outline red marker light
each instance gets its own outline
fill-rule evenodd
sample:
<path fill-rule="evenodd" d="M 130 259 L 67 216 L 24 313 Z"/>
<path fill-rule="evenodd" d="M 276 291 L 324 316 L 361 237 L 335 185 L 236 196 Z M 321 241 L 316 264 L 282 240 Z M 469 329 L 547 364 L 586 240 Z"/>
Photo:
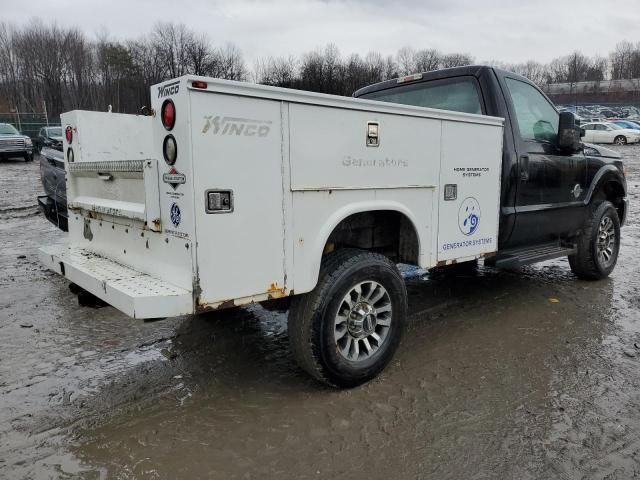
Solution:
<path fill-rule="evenodd" d="M 207 82 L 201 81 L 193 81 L 192 83 L 192 87 L 194 88 L 203 89 L 207 89 L 208 85 Z"/>
<path fill-rule="evenodd" d="M 401 77 L 397 79 L 397 83 L 404 83 L 422 79 L 422 73 L 418 73 L 418 74 L 409 75 L 407 76 Z"/>
<path fill-rule="evenodd" d="M 71 144 L 72 143 L 73 135 L 72 127 L 71 126 L 67 126 L 65 129 L 65 135 L 67 142 L 67 143 Z"/>
<path fill-rule="evenodd" d="M 175 106 L 172 100 L 168 99 L 163 102 L 161 110 L 161 120 L 164 127 L 168 131 L 172 130 L 175 124 L 176 114 Z"/>

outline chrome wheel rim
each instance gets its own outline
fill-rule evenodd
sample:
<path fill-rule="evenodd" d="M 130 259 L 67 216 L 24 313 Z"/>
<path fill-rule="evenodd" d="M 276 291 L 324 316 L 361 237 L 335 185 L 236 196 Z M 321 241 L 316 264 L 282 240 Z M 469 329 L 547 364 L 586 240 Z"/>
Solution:
<path fill-rule="evenodd" d="M 616 241 L 616 234 L 614 224 L 612 220 L 609 216 L 604 216 L 599 225 L 597 243 L 597 253 L 600 264 L 605 268 L 610 266 L 615 259 Z"/>
<path fill-rule="evenodd" d="M 623 145 L 625 142 L 624 138 L 620 137 L 619 136 L 616 140 L 616 144 L 621 145 Z"/>
<path fill-rule="evenodd" d="M 390 296 L 386 289 L 376 281 L 365 281 L 356 285 L 345 295 L 340 304 L 334 321 L 334 338 L 337 349 L 340 355 L 347 360 L 358 362 L 369 359 L 380 349 L 387 339 L 390 330 L 392 319 L 392 306 Z"/>

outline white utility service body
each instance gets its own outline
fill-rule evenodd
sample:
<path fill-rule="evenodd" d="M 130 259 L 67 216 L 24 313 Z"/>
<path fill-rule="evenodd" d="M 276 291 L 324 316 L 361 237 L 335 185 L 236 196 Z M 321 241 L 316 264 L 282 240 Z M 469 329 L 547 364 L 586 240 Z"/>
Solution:
<path fill-rule="evenodd" d="M 66 243 L 41 248 L 41 260 L 50 268 L 134 318 L 150 318 L 175 316 L 310 292 L 317 283 L 322 257 L 332 231 L 350 215 L 371 211 L 398 211 L 414 230 L 418 240 L 417 265 L 426 268 L 479 258 L 497 251 L 503 128 L 503 119 L 198 77 L 186 76 L 151 88 L 153 116 L 74 111 L 62 115 L 62 125 L 72 127 L 72 142 L 64 141 L 70 231 Z M 175 107 L 175 125 L 169 132 L 158 117 L 164 101 L 170 99 Z M 165 162 L 162 145 L 170 134 L 178 147 L 174 165 Z M 231 199 L 227 210 L 210 209 L 210 200 Z"/>

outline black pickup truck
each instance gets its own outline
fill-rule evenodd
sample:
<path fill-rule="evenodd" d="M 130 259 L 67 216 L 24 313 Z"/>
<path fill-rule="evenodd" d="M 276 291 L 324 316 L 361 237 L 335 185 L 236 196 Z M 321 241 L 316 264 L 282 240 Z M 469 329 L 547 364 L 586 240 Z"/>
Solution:
<path fill-rule="evenodd" d="M 48 220 L 59 228 L 64 231 L 68 231 L 68 219 L 66 193 L 66 176 L 64 162 L 64 155 L 62 151 L 45 145 L 40 151 L 40 168 L 41 180 L 45 194 L 37 197 L 38 203 L 41 211 Z"/>
<path fill-rule="evenodd" d="M 354 97 L 500 117 L 505 119 L 502 162 L 501 205 L 499 236 L 499 254 L 491 260 L 498 267 L 509 267 L 567 256 L 572 270 L 577 276 L 587 279 L 599 279 L 608 276 L 615 267 L 620 246 L 620 226 L 624 224 L 627 211 L 627 189 L 623 163 L 619 154 L 604 147 L 580 143 L 581 131 L 571 113 L 559 113 L 553 104 L 537 86 L 524 77 L 489 66 L 466 66 L 412 75 L 375 84 L 356 91 Z"/>

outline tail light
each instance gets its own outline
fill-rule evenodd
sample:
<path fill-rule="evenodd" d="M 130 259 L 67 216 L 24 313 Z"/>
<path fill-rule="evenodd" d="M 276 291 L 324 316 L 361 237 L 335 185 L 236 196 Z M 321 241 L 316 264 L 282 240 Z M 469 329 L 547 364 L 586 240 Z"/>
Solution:
<path fill-rule="evenodd" d="M 175 124 L 176 115 L 175 106 L 172 100 L 168 99 L 163 102 L 161 109 L 161 120 L 163 125 L 166 130 L 171 131 Z"/>
<path fill-rule="evenodd" d="M 70 144 L 72 143 L 73 135 L 72 127 L 70 126 L 66 126 L 65 131 L 65 136 L 68 144 Z"/>

